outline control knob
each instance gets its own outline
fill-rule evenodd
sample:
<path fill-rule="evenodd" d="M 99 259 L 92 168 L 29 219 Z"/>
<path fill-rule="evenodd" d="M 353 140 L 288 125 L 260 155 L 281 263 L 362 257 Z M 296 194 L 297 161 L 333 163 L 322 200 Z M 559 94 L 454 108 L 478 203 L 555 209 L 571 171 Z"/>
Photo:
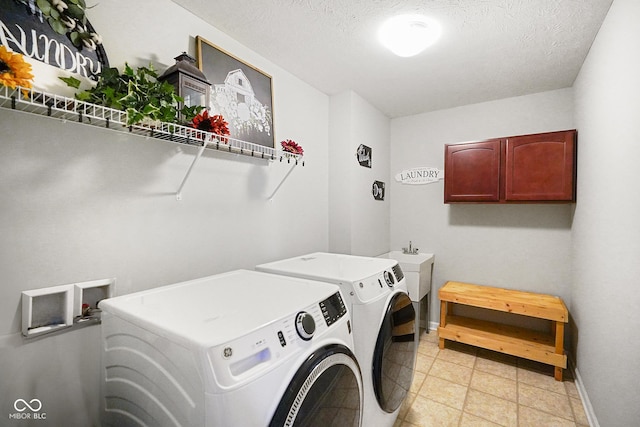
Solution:
<path fill-rule="evenodd" d="M 395 279 L 393 275 L 388 271 L 384 271 L 383 275 L 386 282 L 389 287 L 393 287 L 395 283 Z"/>
<path fill-rule="evenodd" d="M 310 340 L 313 336 L 315 332 L 316 328 L 315 321 L 311 314 L 304 312 L 299 312 L 296 317 L 295 326 L 296 324 L 296 330 L 298 334 L 302 339 L 306 341 Z"/>

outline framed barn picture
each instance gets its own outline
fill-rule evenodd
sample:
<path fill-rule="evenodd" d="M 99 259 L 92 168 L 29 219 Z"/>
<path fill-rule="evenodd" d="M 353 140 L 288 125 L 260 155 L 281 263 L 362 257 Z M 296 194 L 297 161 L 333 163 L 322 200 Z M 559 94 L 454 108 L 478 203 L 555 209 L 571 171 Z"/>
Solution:
<path fill-rule="evenodd" d="M 211 85 L 211 97 L 209 101 L 210 113 L 222 115 L 227 122 L 231 137 L 245 141 L 273 148 L 275 147 L 275 139 L 273 125 L 273 104 L 272 77 L 199 36 L 196 38 L 198 67 L 204 73 Z"/>

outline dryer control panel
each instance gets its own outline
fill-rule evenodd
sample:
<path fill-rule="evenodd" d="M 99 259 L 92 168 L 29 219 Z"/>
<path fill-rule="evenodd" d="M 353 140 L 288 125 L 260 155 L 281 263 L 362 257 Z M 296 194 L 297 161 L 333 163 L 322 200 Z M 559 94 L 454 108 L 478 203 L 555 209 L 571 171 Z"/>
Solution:
<path fill-rule="evenodd" d="M 374 275 L 356 282 L 352 284 L 351 299 L 352 302 L 358 304 L 368 303 L 377 299 L 385 296 L 395 288 L 399 284 L 402 279 L 398 279 L 398 276 L 396 272 L 391 270 L 384 270 Z"/>
<path fill-rule="evenodd" d="M 347 309 L 341 296 L 340 292 L 336 292 L 335 294 L 325 300 L 320 302 L 320 307 L 325 320 L 329 327 L 347 313 Z"/>
<path fill-rule="evenodd" d="M 396 279 L 399 283 L 405 277 L 403 272 L 399 264 L 395 264 L 392 269 L 396 277 Z"/>

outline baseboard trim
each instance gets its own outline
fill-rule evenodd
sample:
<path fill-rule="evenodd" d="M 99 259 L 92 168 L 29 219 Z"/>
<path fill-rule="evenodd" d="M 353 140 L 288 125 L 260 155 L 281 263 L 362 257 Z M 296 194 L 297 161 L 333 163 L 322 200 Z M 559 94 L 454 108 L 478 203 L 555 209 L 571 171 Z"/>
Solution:
<path fill-rule="evenodd" d="M 584 408 L 587 419 L 589 423 L 590 427 L 600 427 L 599 423 L 597 419 L 592 405 L 589 399 L 581 377 L 579 372 L 570 359 L 569 361 L 569 366 L 573 373 L 576 387 Z"/>

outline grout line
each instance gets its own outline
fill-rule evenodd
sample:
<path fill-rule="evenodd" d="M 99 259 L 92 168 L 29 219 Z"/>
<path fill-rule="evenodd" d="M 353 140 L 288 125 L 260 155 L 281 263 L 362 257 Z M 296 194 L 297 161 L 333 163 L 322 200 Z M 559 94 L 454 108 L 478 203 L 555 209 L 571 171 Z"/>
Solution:
<path fill-rule="evenodd" d="M 522 405 L 520 403 L 520 373 L 518 365 L 519 365 L 517 357 L 515 362 L 516 378 L 516 402 L 517 406 L 516 417 L 516 424 L 519 425 L 520 417 L 520 410 Z"/>
<path fill-rule="evenodd" d="M 478 358 L 477 355 L 477 350 L 476 353 L 476 357 L 475 357 L 473 366 L 469 383 L 466 388 L 465 395 L 459 420 L 458 425 L 459 427 L 462 425 L 463 417 L 464 419 L 465 410 L 469 396 L 469 392 L 471 388 L 471 382 L 473 378 L 475 371 Z"/>
<path fill-rule="evenodd" d="M 569 394 L 569 390 L 567 390 L 566 382 L 565 380 L 564 389 L 565 387 L 565 392 L 567 395 L 569 401 L 569 405 L 573 419 L 574 423 L 577 424 L 575 410 L 574 410 L 571 396 Z"/>

